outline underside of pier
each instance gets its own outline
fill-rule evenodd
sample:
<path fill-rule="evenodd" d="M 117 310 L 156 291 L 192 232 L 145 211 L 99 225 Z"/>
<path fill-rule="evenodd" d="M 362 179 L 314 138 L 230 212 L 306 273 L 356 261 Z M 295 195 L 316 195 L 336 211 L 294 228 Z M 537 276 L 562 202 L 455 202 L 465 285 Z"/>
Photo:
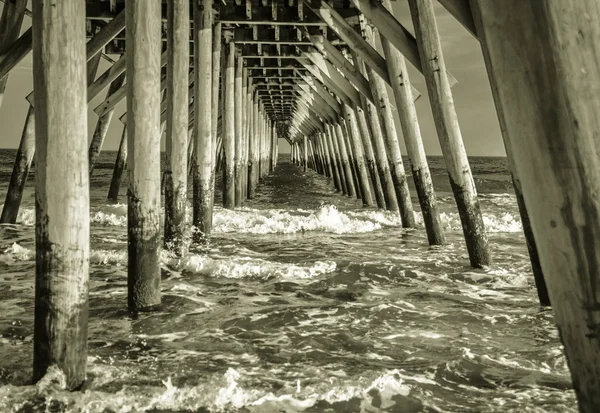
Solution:
<path fill-rule="evenodd" d="M 292 162 L 329 177 L 338 192 L 400 215 L 403 228 L 415 227 L 414 209 L 420 209 L 430 246 L 446 243 L 414 104 L 421 94 L 427 94 L 458 211 L 471 266 L 479 268 L 492 264 L 485 228 L 453 100 L 452 88 L 457 81 L 445 63 L 435 16 L 436 0 L 408 0 L 412 29 L 399 23 L 391 0 L 32 0 L 4 0 L 0 25 L 0 106 L 10 71 L 32 50 L 35 89 L 26 97 L 30 105 L 0 223 L 15 223 L 32 160 L 36 166 L 36 240 L 37 244 L 34 379 L 39 380 L 54 363 L 66 372 L 69 389 L 76 389 L 85 381 L 89 258 L 89 180 L 117 105 L 126 101 L 122 136 L 108 200 L 116 200 L 123 172 L 128 173 L 128 306 L 132 312 L 152 310 L 161 303 L 159 254 L 163 247 L 184 256 L 190 240 L 200 245 L 210 244 L 216 173 L 223 174 L 223 207 L 238 208 L 255 195 L 258 184 L 276 167 L 281 139 L 291 146 Z M 600 100 L 600 10 L 595 0 L 438 0 L 480 43 L 498 114 L 541 305 L 553 305 L 582 412 L 600 410 L 600 282 L 600 198 L 599 122 Z M 409 79 L 407 64 L 425 79 L 426 90 L 416 90 Z M 186 217 L 188 180 L 193 186 L 192 223 Z M 99 118 L 93 136 L 86 136 L 88 115 Z M 166 167 L 161 177 L 161 136 L 166 138 Z M 412 176 L 419 205 L 413 206 L 407 179 Z M 399 140 L 403 139 L 410 165 L 404 165 Z M 88 108 L 90 101 L 105 93 L 101 104 Z M 32 27 L 22 31 L 25 16 L 31 16 Z M 100 60 L 110 63 L 104 72 L 98 71 Z M 164 194 L 164 216 L 161 209 L 161 186 Z"/>

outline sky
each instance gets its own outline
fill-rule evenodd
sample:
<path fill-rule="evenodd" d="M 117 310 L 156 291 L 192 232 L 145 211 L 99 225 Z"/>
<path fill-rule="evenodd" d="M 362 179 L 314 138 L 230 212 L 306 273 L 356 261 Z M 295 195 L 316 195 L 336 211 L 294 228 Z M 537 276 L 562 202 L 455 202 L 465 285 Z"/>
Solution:
<path fill-rule="evenodd" d="M 500 130 L 481 51 L 479 44 L 437 1 L 434 6 L 447 69 L 458 81 L 452 89 L 456 109 L 466 150 L 470 156 L 505 156 Z M 30 53 L 9 75 L 9 79 L 0 111 L 0 148 L 14 148 L 18 147 L 28 106 L 25 98 L 32 90 L 32 62 Z M 424 78 L 415 68 L 408 64 L 411 82 L 423 94 L 416 104 L 425 150 L 428 155 L 440 155 L 441 151 L 436 132 Z M 123 101 L 116 109 L 104 146 L 105 150 L 117 150 L 123 125 L 117 118 L 126 110 Z M 414 32 L 407 2 L 403 0 L 393 1 L 395 17 L 410 31 Z M 88 114 L 89 137 L 91 138 L 97 118 L 93 110 L 105 97 L 106 91 L 90 103 Z M 289 152 L 289 145 L 280 138 L 280 153 Z M 31 25 L 30 17 L 24 17 L 23 32 Z M 102 73 L 109 65 L 103 58 L 98 73 Z M 401 128 L 396 115 L 397 132 L 401 137 Z M 402 151 L 406 152 L 403 140 L 400 138 Z M 390 88 L 389 92 L 393 101 L 393 95 Z M 0 1 L 0 10 L 4 6 Z M 162 147 L 164 151 L 164 135 Z"/>

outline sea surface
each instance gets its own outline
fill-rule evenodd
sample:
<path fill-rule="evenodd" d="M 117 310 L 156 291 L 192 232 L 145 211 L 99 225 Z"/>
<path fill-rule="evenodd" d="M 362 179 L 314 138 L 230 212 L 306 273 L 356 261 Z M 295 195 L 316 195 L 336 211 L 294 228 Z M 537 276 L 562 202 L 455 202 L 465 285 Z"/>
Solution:
<path fill-rule="evenodd" d="M 363 208 L 359 201 L 336 193 L 330 181 L 312 171 L 304 172 L 282 155 L 275 173 L 261 183 L 257 197 L 233 212 L 215 207 L 213 240 L 206 252 L 193 247 L 183 259 L 161 253 L 163 304 L 159 311 L 132 317 L 127 312 L 126 281 L 126 179 L 122 186 L 120 204 L 108 204 L 106 199 L 115 153 L 103 153 L 91 181 L 91 246 L 88 379 L 81 391 L 67 392 L 61 372 L 52 368 L 39 384 L 31 385 L 35 251 L 33 179 L 28 183 L 17 225 L 0 225 L 0 412 L 519 412 L 576 412 L 576 402 L 551 311 L 539 306 L 505 158 L 470 158 L 495 264 L 483 270 L 470 269 L 458 216 L 441 157 L 429 158 L 448 242 L 444 247 L 429 248 L 419 211 L 416 229 L 402 230 L 399 216 L 373 208 Z M 15 151 L 0 151 L 0 202 L 4 201 Z M 414 210 L 420 209 L 413 190 Z"/>

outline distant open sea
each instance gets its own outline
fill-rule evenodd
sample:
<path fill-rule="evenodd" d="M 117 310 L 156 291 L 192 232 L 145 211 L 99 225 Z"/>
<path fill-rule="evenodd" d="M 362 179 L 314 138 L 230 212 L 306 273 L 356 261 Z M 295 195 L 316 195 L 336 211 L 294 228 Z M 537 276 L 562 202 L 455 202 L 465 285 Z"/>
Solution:
<path fill-rule="evenodd" d="M 127 311 L 127 255 L 126 176 L 118 205 L 106 202 L 116 152 L 102 153 L 90 183 L 91 250 L 88 379 L 81 392 L 67 392 L 60 372 L 52 368 L 40 383 L 31 386 L 35 255 L 34 236 L 34 180 L 28 181 L 17 225 L 0 225 L 0 412 L 473 412 L 576 412 L 576 402 L 551 311 L 539 307 L 506 158 L 469 157 L 495 264 L 483 270 L 470 269 L 459 218 L 441 156 L 429 158 L 448 243 L 444 247 L 429 247 L 411 180 L 417 229 L 402 229 L 399 216 L 373 207 L 364 209 L 359 201 L 336 193 L 327 178 L 289 164 L 289 155 L 282 154 L 276 171 L 261 184 L 256 197 L 235 211 L 215 207 L 213 240 L 207 253 L 192 247 L 188 255 L 179 259 L 165 252 L 161 254 L 163 303 L 160 311 L 131 318 Z M 4 201 L 16 151 L 0 150 L 0 202 Z"/>

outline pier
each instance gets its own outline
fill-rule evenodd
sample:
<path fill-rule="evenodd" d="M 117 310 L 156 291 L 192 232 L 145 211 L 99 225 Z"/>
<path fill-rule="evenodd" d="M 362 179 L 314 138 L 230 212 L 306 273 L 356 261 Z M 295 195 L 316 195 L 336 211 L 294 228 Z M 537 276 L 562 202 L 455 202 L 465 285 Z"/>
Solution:
<path fill-rule="evenodd" d="M 13 69 L 31 53 L 33 59 L 34 89 L 24 94 L 28 108 L 0 220 L 0 224 L 16 224 L 30 170 L 35 165 L 35 311 L 33 338 L 33 383 L 41 380 L 54 365 L 64 373 L 68 390 L 79 390 L 86 382 L 90 259 L 90 181 L 111 124 L 122 130 L 107 202 L 127 201 L 127 298 L 122 305 L 133 317 L 161 309 L 161 252 L 184 258 L 190 249 L 207 252 L 212 243 L 215 206 L 236 212 L 260 195 L 261 184 L 284 181 L 276 169 L 281 164 L 280 145 L 290 146 L 289 171 L 321 176 L 339 196 L 398 217 L 402 230 L 423 232 L 432 251 L 447 241 L 414 101 L 428 96 L 466 252 L 464 265 L 483 270 L 497 262 L 490 244 L 453 97 L 453 86 L 470 80 L 458 78 L 446 64 L 435 12 L 438 2 L 480 45 L 497 113 L 540 307 L 551 306 L 581 413 L 600 412 L 600 156 L 600 60 L 600 9 L 594 0 L 407 0 L 413 32 L 400 23 L 391 0 L 0 0 L 0 110 L 11 103 L 3 97 Z M 407 65 L 423 77 L 426 90 L 418 90 L 410 81 Z M 115 107 L 124 102 L 127 108 L 122 116 L 115 116 Z M 97 121 L 93 134 L 88 136 L 88 117 Z M 161 139 L 167 151 L 161 175 Z M 127 194 L 118 195 L 123 180 L 127 180 Z M 24 18 L 31 19 L 31 28 L 23 30 Z M 104 95 L 96 107 L 89 102 Z"/>

